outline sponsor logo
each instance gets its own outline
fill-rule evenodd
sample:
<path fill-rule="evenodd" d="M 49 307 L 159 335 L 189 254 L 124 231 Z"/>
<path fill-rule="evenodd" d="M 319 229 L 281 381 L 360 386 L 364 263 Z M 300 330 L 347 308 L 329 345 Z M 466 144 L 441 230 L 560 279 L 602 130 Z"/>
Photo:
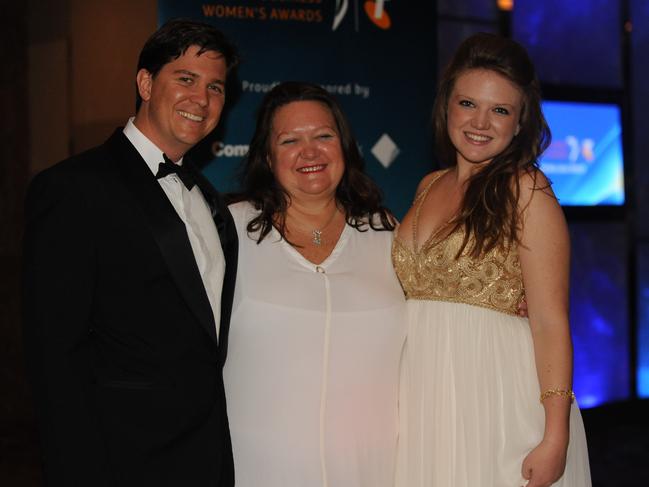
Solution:
<path fill-rule="evenodd" d="M 247 154 L 249 147 L 247 144 L 226 144 L 221 141 L 216 141 L 211 145 L 211 150 L 212 154 L 216 157 L 236 157 L 238 158 L 243 157 Z"/>
<path fill-rule="evenodd" d="M 396 144 L 389 135 L 384 133 L 377 141 L 371 149 L 371 152 L 382 165 L 387 169 L 394 161 L 398 157 L 400 150 Z"/>
<path fill-rule="evenodd" d="M 348 0 L 336 0 L 336 3 L 333 23 L 332 30 L 335 31 L 338 27 L 346 15 L 348 8 Z"/>
<path fill-rule="evenodd" d="M 386 0 L 379 0 L 375 1 L 366 1 L 364 4 L 364 10 L 368 17 L 375 25 L 384 30 L 390 29 L 391 25 L 391 20 L 388 14 L 384 8 L 384 4 Z"/>
<path fill-rule="evenodd" d="M 368 0 L 363 2 L 363 9 L 368 18 L 373 24 L 381 29 L 386 30 L 390 29 L 392 24 L 391 19 L 388 13 L 385 9 L 385 3 L 390 0 Z M 332 28 L 333 31 L 337 30 L 349 11 L 349 0 L 336 0 L 334 16 Z M 359 0 L 354 0 L 355 24 L 355 31 L 359 31 L 358 20 L 358 14 Z"/>
<path fill-rule="evenodd" d="M 553 140 L 550 146 L 544 155 L 544 159 L 541 164 L 541 168 L 547 175 L 568 174 L 585 174 L 589 171 L 589 166 L 595 162 L 595 141 L 591 138 L 586 138 L 580 139 L 572 135 L 568 135 L 563 139 Z"/>
<path fill-rule="evenodd" d="M 578 163 L 587 163 L 592 164 L 595 160 L 595 140 L 591 138 L 579 138 L 573 135 L 569 135 L 562 139 L 557 139 L 553 140 L 550 146 L 546 151 L 543 158 L 547 160 L 560 161 L 564 161 L 571 164 Z"/>

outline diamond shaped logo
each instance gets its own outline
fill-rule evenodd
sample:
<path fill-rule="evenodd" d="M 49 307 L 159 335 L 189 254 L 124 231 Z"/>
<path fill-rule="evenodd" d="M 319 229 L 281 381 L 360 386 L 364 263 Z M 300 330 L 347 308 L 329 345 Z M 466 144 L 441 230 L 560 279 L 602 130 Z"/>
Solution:
<path fill-rule="evenodd" d="M 372 153 L 381 164 L 387 169 L 397 157 L 400 151 L 398 147 L 392 139 L 387 134 L 383 134 L 374 145 L 371 150 Z"/>

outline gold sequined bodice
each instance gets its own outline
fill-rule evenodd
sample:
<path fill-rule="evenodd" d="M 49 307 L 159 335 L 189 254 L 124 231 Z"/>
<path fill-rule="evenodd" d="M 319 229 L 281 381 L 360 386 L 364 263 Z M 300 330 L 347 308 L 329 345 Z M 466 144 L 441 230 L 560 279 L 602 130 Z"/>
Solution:
<path fill-rule="evenodd" d="M 464 237 L 464 231 L 460 229 L 439 240 L 430 239 L 419 249 L 409 247 L 396 236 L 392 249 L 392 259 L 394 267 L 407 299 L 432 300 L 459 302 L 489 308 L 516 316 L 519 304 L 523 298 L 524 291 L 517 246 L 513 243 L 506 251 L 498 247 L 476 259 L 468 255 L 472 245 L 471 239 L 461 255 L 456 258 Z M 435 178 L 419 196 L 415 202 L 420 209 L 430 187 L 434 182 Z M 418 210 L 413 223 L 415 236 L 418 223 Z"/>

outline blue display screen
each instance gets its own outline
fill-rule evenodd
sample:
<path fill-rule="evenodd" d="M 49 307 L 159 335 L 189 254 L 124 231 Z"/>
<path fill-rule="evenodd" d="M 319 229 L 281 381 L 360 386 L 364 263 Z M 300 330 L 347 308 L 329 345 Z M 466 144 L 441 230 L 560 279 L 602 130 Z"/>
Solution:
<path fill-rule="evenodd" d="M 543 101 L 543 111 L 552 132 L 552 143 L 539 160 L 541 168 L 552 183 L 553 190 L 563 206 L 599 206 L 604 205 L 619 206 L 625 203 L 621 118 L 620 107 L 614 104 L 555 101 Z"/>

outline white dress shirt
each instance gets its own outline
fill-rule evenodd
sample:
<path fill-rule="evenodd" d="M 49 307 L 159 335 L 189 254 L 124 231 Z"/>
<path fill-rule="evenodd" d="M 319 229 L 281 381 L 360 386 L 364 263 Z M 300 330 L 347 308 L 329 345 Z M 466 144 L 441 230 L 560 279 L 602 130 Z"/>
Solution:
<path fill-rule="evenodd" d="M 221 306 L 221 297 L 225 268 L 225 260 L 217 230 L 209 208 L 197 184 L 189 191 L 176 174 L 172 174 L 157 180 L 184 224 L 206 293 L 212 309 L 218 338 L 219 330 Z M 155 177 L 157 173 L 159 164 L 163 162 L 163 152 L 140 131 L 133 123 L 134 118 L 129 118 L 123 132 L 147 164 Z M 176 163 L 182 166 L 182 158 Z"/>

